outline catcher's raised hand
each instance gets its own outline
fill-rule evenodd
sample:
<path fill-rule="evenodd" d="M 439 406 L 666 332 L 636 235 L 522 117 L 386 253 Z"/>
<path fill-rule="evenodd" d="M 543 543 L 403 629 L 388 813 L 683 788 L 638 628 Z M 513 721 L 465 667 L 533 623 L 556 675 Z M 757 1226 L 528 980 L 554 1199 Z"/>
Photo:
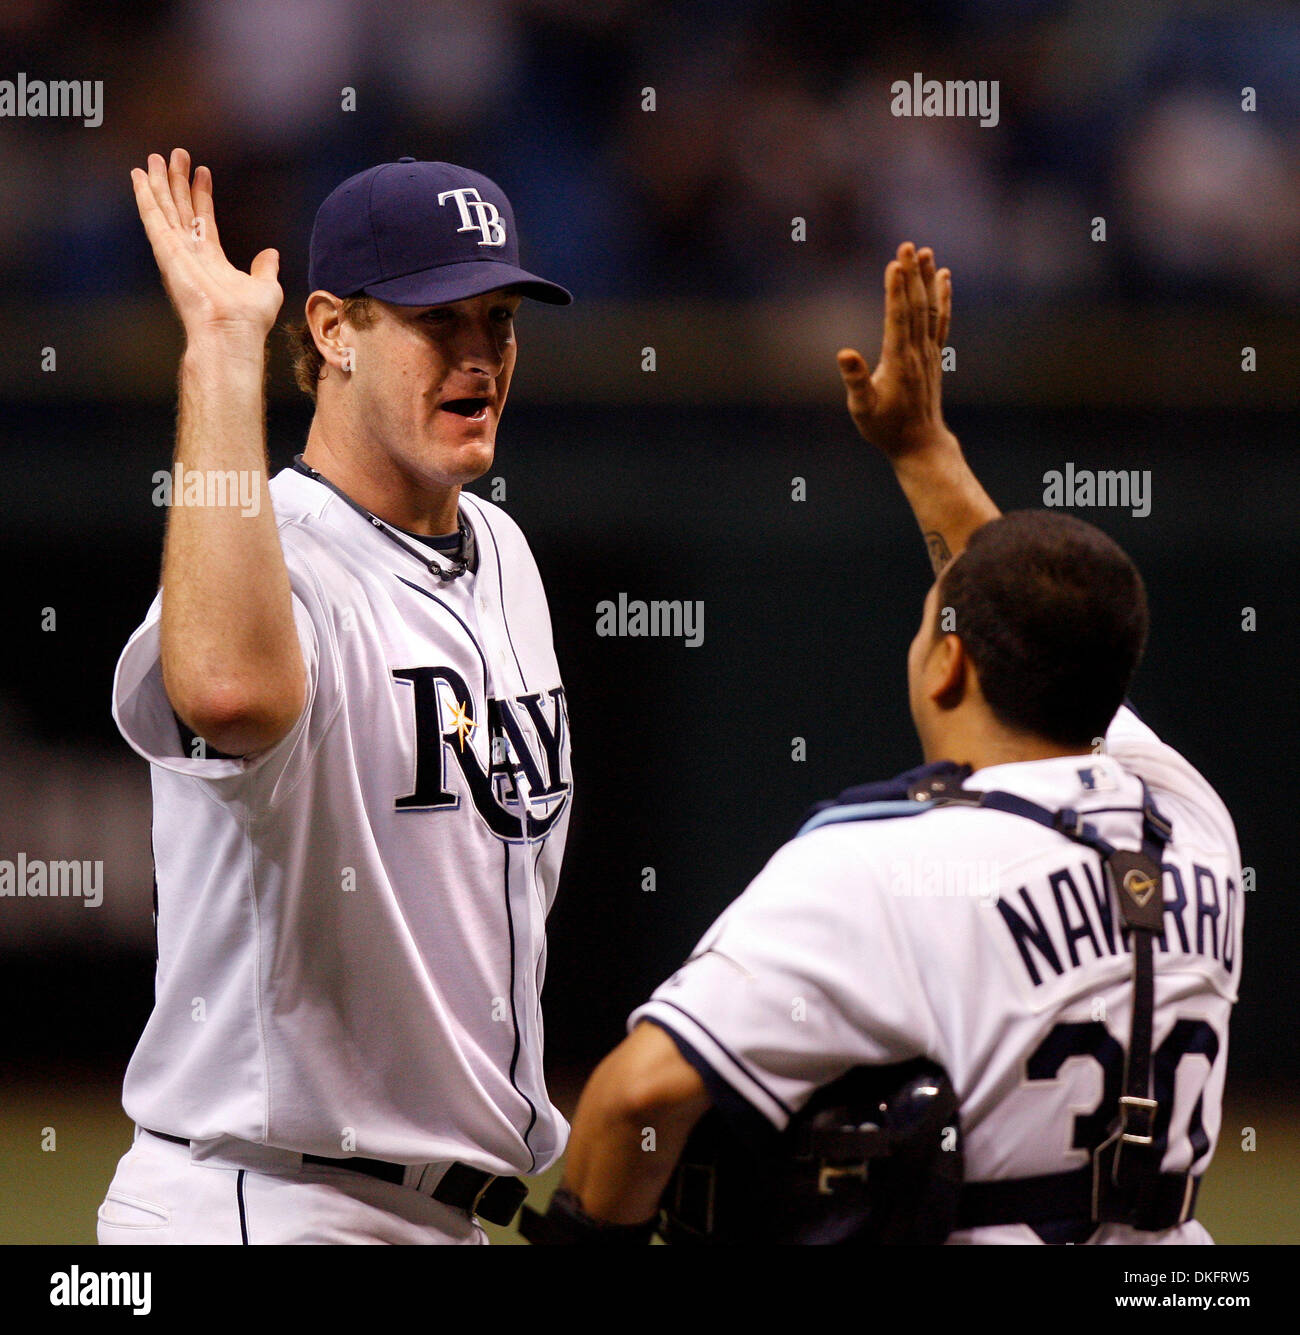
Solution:
<path fill-rule="evenodd" d="M 881 357 L 874 371 L 858 351 L 842 347 L 836 358 L 846 388 L 848 410 L 860 434 L 896 463 L 912 454 L 950 443 L 952 438 L 943 421 L 941 409 L 941 358 L 950 325 L 952 287 L 949 269 L 935 270 L 933 252 L 927 247 L 918 251 L 911 242 L 904 242 L 885 270 L 885 310 Z"/>
<path fill-rule="evenodd" d="M 147 171 L 135 167 L 131 173 L 137 206 L 168 294 L 191 342 L 205 335 L 230 336 L 264 342 L 275 320 L 284 296 L 277 280 L 279 254 L 273 249 L 264 249 L 254 258 L 247 274 L 229 262 L 221 247 L 214 217 L 211 172 L 204 166 L 198 167 L 190 184 L 190 154 L 177 147 L 167 163 L 159 154 L 149 154 Z"/>

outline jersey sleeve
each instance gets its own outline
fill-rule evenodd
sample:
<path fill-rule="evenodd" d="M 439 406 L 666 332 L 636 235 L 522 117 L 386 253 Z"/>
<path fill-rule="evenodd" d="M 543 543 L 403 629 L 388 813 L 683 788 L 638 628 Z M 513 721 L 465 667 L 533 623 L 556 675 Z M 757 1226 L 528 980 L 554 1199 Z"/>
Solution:
<path fill-rule="evenodd" d="M 817 1089 L 858 1065 L 893 1063 L 921 1055 L 933 1046 L 934 1021 L 899 926 L 877 884 L 854 863 L 843 830 L 824 830 L 804 836 L 779 850 L 761 873 L 705 934 L 689 961 L 629 1017 L 629 1028 L 647 1019 L 674 1036 L 694 1066 L 702 1059 L 716 1076 L 779 1131 Z"/>
<path fill-rule="evenodd" d="M 239 758 L 198 754 L 186 743 L 164 686 L 161 662 L 161 591 L 154 599 L 143 622 L 132 635 L 119 658 L 113 682 L 112 713 L 119 730 L 130 746 L 153 766 L 178 774 L 225 785 L 258 783 L 269 793 L 280 793 L 308 755 L 329 717 L 334 673 L 321 667 L 330 660 L 327 613 L 314 580 L 306 573 L 296 575 L 288 547 L 285 556 L 290 570 L 292 609 L 307 679 L 307 695 L 303 711 L 287 735 L 271 748 Z"/>
<path fill-rule="evenodd" d="M 1106 735 L 1106 750 L 1125 770 L 1145 780 L 1159 808 L 1162 796 L 1188 808 L 1213 831 L 1224 847 L 1235 849 L 1237 844 L 1234 824 L 1225 804 L 1211 785 L 1189 761 L 1165 742 L 1125 703 L 1117 712 Z"/>

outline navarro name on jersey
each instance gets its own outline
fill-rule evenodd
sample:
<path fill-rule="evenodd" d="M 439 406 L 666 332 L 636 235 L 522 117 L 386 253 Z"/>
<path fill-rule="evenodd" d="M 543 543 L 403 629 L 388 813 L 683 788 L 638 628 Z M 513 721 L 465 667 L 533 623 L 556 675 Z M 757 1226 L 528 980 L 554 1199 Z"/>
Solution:
<path fill-rule="evenodd" d="M 1032 893 L 1022 885 L 1013 897 L 1000 896 L 995 905 L 1035 988 L 1048 976 L 1058 976 L 1089 962 L 1128 952 L 1130 947 L 1101 870 L 1083 862 L 1053 872 Z M 1212 959 L 1231 975 L 1234 961 L 1234 926 L 1240 911 L 1238 900 L 1241 890 L 1231 876 L 1194 862 L 1185 868 L 1166 860 L 1163 865 L 1164 928 L 1157 940 L 1157 949 Z"/>

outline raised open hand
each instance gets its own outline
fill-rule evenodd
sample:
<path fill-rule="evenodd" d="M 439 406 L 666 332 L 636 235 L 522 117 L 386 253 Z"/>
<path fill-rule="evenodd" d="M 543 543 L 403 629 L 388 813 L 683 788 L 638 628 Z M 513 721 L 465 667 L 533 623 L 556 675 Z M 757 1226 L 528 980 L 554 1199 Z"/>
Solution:
<path fill-rule="evenodd" d="M 933 251 L 906 242 L 899 246 L 897 256 L 885 269 L 885 310 L 881 357 L 874 371 L 858 351 L 843 347 L 836 356 L 846 391 L 848 409 L 859 432 L 896 463 L 915 452 L 950 443 L 951 437 L 943 421 L 940 400 L 942 351 L 949 331 L 952 289 L 949 269 L 935 270 Z"/>
<path fill-rule="evenodd" d="M 158 154 L 149 154 L 147 171 L 135 167 L 131 174 L 138 209 L 167 291 L 191 343 L 208 335 L 264 342 L 274 323 L 284 296 L 277 279 L 279 255 L 273 248 L 260 251 L 245 274 L 228 260 L 221 248 L 214 215 L 211 171 L 198 166 L 190 183 L 190 155 L 179 147 L 172 152 L 169 164 Z"/>

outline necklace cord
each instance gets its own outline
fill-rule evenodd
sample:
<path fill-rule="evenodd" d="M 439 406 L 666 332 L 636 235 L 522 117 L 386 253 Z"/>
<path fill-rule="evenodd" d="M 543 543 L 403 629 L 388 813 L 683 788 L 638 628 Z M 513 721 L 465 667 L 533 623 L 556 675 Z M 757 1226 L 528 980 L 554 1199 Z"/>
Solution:
<path fill-rule="evenodd" d="M 442 582 L 449 582 L 465 574 L 469 568 L 469 531 L 458 509 L 457 526 L 460 542 L 457 556 L 445 558 L 451 561 L 450 567 L 443 567 L 435 560 L 430 560 L 412 546 L 392 527 L 359 504 L 328 479 L 305 463 L 303 455 L 298 453 L 293 460 L 294 469 L 327 487 L 350 507 L 422 565 Z"/>

